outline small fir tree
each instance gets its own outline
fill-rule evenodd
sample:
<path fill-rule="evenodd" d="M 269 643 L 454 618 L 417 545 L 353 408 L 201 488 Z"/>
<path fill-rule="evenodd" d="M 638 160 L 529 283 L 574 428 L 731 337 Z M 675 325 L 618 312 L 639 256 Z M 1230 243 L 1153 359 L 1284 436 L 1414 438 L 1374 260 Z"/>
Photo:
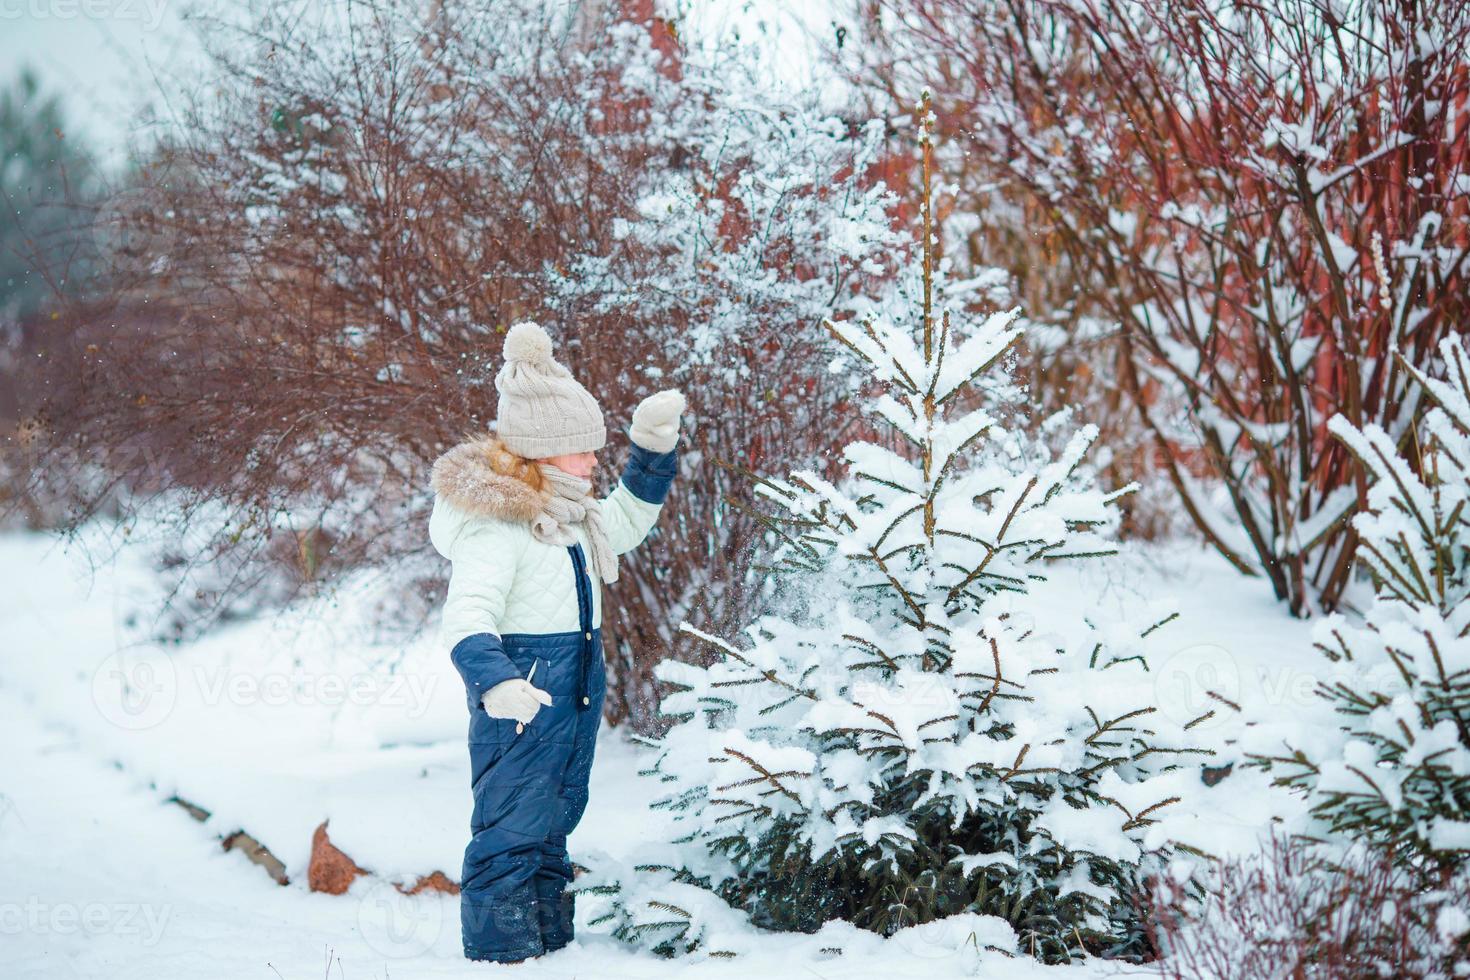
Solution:
<path fill-rule="evenodd" d="M 682 624 L 709 643 L 718 660 L 706 667 L 666 660 L 657 675 L 677 688 L 660 707 L 677 721 L 661 740 L 652 773 L 668 790 L 656 806 L 672 811 L 686 850 L 683 865 L 648 865 L 666 884 L 704 883 L 762 927 L 811 932 L 835 917 L 884 934 L 962 911 L 1001 916 L 1017 931 L 1022 949 L 1051 962 L 1081 953 L 1141 955 L 1144 941 L 1127 899 L 1140 872 L 1162 859 L 1142 838 L 1172 798 L 1150 778 L 1179 764 L 1189 746 L 1179 725 L 1160 738 L 1165 722 L 1145 699 L 1148 637 L 1168 616 L 1104 625 L 1094 619 L 1063 640 L 1060 623 L 1075 612 L 1076 595 L 1049 586 L 1050 568 L 1114 554 L 1115 501 L 1132 487 L 1106 494 L 1093 487 L 1081 465 L 1097 429 L 1085 425 L 1057 453 L 1002 428 L 984 404 L 987 378 L 1024 332 L 1015 310 L 988 315 L 962 334 L 936 252 L 929 180 L 933 119 L 926 94 L 920 105 L 923 161 L 922 256 L 917 310 L 824 324 L 834 339 L 885 389 L 866 409 L 899 449 L 860 439 L 843 448 L 850 477 L 841 488 L 809 470 L 759 482 L 758 492 L 778 505 L 767 524 L 779 540 L 771 565 L 785 605 L 748 625 L 746 647 Z M 598 916 L 647 945 L 649 929 L 678 935 L 671 953 L 691 949 L 690 916 L 631 910 L 610 900 Z M 589 883 L 606 899 L 621 886 L 604 875 Z M 624 884 L 646 906 L 650 889 Z"/>
<path fill-rule="evenodd" d="M 1317 647 L 1339 666 L 1336 675 L 1318 689 L 1347 719 L 1340 737 L 1327 748 L 1288 745 L 1286 755 L 1252 754 L 1253 763 L 1280 774 L 1276 783 L 1307 793 L 1327 833 L 1317 838 L 1327 844 L 1363 842 L 1393 854 L 1406 867 L 1429 874 L 1463 869 L 1470 854 L 1470 602 L 1470 386 L 1470 347 L 1463 338 L 1446 338 L 1439 347 L 1446 378 L 1435 380 L 1400 358 L 1434 408 L 1406 435 L 1409 451 L 1419 455 L 1417 469 L 1399 451 L 1395 439 L 1375 424 L 1358 429 L 1339 415 L 1329 425 L 1372 476 L 1366 509 L 1354 517 L 1352 525 L 1361 538 L 1359 559 L 1373 580 L 1374 598 L 1361 620 L 1338 613 L 1323 620 L 1313 632 Z"/>

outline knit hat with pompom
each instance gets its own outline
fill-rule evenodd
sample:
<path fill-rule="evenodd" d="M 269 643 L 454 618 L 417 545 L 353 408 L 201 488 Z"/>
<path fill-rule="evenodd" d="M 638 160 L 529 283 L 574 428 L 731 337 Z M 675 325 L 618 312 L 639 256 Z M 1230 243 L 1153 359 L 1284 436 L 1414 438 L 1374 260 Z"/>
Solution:
<path fill-rule="evenodd" d="M 499 395 L 495 433 L 508 450 L 520 456 L 531 459 L 596 450 L 606 445 L 606 430 L 601 408 L 589 392 L 552 355 L 553 343 L 543 328 L 533 321 L 523 321 L 512 325 L 506 334 L 503 351 L 505 362 L 494 379 Z"/>

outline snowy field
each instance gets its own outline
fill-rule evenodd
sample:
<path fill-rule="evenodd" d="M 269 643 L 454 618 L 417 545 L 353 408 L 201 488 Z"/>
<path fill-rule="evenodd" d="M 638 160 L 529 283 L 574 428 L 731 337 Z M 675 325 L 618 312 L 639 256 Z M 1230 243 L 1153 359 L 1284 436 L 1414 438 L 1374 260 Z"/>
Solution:
<path fill-rule="evenodd" d="M 199 643 L 166 648 L 138 640 L 138 621 L 157 589 L 143 548 L 128 548 L 113 562 L 41 535 L 0 536 L 0 739 L 0 977 L 439 977 L 511 971 L 530 977 L 925 977 L 975 975 L 1005 977 L 1149 975 L 1149 971 L 1106 962 L 1051 968 L 976 947 L 1005 941 L 994 920 L 944 921 L 885 939 L 836 923 L 814 936 L 764 935 L 736 960 L 665 961 L 633 953 L 582 923 L 573 946 L 522 966 L 473 965 L 460 958 L 457 898 L 428 892 L 406 897 L 393 887 L 439 870 L 456 878 L 470 809 L 462 686 L 429 634 L 406 647 L 375 645 L 364 638 L 366 593 L 221 628 Z M 1156 702 L 1163 711 L 1198 713 L 1203 686 L 1225 692 L 1245 710 L 1216 721 L 1223 744 L 1259 747 L 1318 725 L 1325 710 L 1309 695 L 1322 658 L 1309 646 L 1309 625 L 1286 617 L 1263 584 L 1242 579 L 1209 553 L 1181 544 L 1131 550 L 1077 586 L 1127 599 L 1173 600 L 1182 616 L 1169 625 L 1171 653 L 1153 668 Z M 1294 802 L 1252 771 L 1238 771 L 1211 789 L 1180 773 L 1185 799 L 1154 833 L 1221 855 L 1249 851 L 1273 816 L 1291 827 L 1300 815 Z M 642 750 L 606 728 L 599 746 L 587 815 L 570 842 L 573 860 L 603 853 L 616 857 L 664 832 L 665 817 L 645 809 L 653 789 L 636 775 Z M 305 882 L 313 831 L 325 819 L 333 842 L 370 872 L 341 897 L 310 892 Z M 220 840 L 243 829 L 282 860 L 290 883 L 282 887 L 241 853 L 223 851 Z M 209 812 L 201 823 L 173 801 L 176 796 Z"/>

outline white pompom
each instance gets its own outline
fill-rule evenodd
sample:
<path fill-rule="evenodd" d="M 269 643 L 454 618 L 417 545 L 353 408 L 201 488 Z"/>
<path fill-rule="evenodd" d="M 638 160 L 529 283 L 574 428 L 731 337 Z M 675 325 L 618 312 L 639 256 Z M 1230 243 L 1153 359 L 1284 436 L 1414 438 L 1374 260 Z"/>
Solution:
<path fill-rule="evenodd" d="M 687 404 L 686 399 L 682 391 L 675 389 L 665 389 L 663 393 L 674 408 L 673 414 L 677 416 L 681 414 L 686 410 Z"/>
<path fill-rule="evenodd" d="M 516 360 L 539 363 L 551 362 L 553 345 L 550 337 L 539 324 L 529 320 L 518 322 L 510 327 L 504 340 L 503 355 L 506 360 Z"/>

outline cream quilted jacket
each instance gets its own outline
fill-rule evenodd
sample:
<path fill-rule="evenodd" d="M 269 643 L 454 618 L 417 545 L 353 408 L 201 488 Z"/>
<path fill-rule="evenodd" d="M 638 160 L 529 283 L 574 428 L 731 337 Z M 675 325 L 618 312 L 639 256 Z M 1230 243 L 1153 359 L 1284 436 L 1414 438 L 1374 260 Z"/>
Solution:
<path fill-rule="evenodd" d="M 530 521 L 540 509 L 540 493 L 510 473 L 508 452 L 493 435 L 464 442 L 444 454 L 435 464 L 431 483 L 436 494 L 428 529 L 432 545 L 453 563 L 441 628 L 441 640 L 452 650 L 462 639 L 480 633 L 554 633 L 580 630 L 574 566 L 567 547 L 539 542 L 531 536 Z M 676 451 L 657 455 L 635 445 L 617 487 L 601 501 L 609 544 L 617 554 L 626 553 L 643 541 L 658 518 L 673 470 Z M 601 626 L 601 582 L 589 564 L 587 571 L 592 583 L 592 624 Z M 576 527 L 584 554 L 590 551 L 584 528 Z"/>

